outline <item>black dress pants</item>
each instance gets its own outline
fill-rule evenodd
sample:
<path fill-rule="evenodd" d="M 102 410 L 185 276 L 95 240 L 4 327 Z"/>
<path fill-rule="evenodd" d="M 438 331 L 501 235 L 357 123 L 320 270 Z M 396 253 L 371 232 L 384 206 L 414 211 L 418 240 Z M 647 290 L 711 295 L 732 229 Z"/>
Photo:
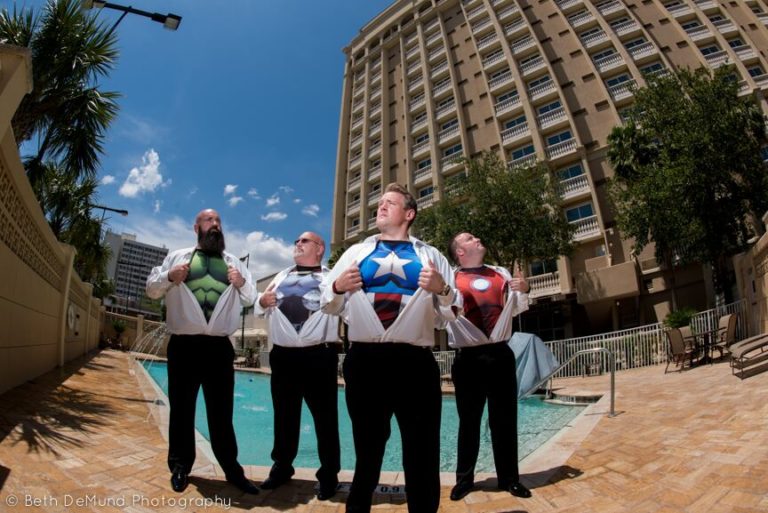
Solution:
<path fill-rule="evenodd" d="M 457 483 L 473 484 L 475 469 L 479 451 L 482 415 L 487 399 L 488 405 L 488 415 L 494 459 L 499 486 L 506 487 L 519 480 L 518 454 L 516 365 L 514 353 L 506 342 L 463 348 L 457 352 L 452 369 L 452 376 L 459 419 L 458 450 L 456 473 Z"/>
<path fill-rule="evenodd" d="M 228 337 L 197 335 L 171 335 L 167 351 L 168 386 L 170 406 L 168 466 L 172 472 L 179 465 L 187 474 L 191 471 L 196 455 L 194 422 L 196 402 L 199 390 L 202 386 L 206 408 L 210 440 L 213 452 L 228 480 L 238 480 L 244 477 L 243 469 L 237 461 L 237 445 L 232 420 L 234 395 L 234 350 Z"/>
<path fill-rule="evenodd" d="M 348 513 L 367 512 L 371 509 L 372 495 L 379 479 L 386 443 L 389 438 L 391 417 L 395 416 L 401 433 L 407 504 L 409 513 L 433 513 L 438 510 L 440 494 L 439 461 L 441 398 L 439 368 L 430 349 L 402 343 L 367 343 L 353 342 L 344 361 L 343 369 L 346 385 L 346 401 L 352 425 L 356 459 L 355 471 L 346 509 Z"/>
<path fill-rule="evenodd" d="M 274 463 L 269 475 L 278 480 L 286 479 L 294 474 L 293 462 L 298 452 L 301 416 L 302 400 L 306 402 L 314 421 L 320 467 L 316 474 L 318 481 L 327 486 L 335 486 L 338 482 L 337 475 L 340 469 L 340 449 L 338 419 L 338 350 L 335 344 L 321 344 L 309 347 L 291 348 L 274 345 L 270 353 L 272 402 L 274 411 L 274 443 L 271 456 Z"/>

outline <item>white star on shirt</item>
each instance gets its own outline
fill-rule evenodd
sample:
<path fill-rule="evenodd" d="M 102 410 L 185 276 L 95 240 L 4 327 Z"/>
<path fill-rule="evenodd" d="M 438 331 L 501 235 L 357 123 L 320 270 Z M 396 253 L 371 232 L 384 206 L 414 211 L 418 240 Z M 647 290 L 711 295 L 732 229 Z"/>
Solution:
<path fill-rule="evenodd" d="M 392 274 L 406 280 L 406 275 L 404 270 L 404 266 L 413 261 L 412 260 L 399 258 L 394 252 L 390 252 L 386 257 L 378 258 L 375 257 L 371 259 L 380 265 L 373 278 L 376 278 L 390 274 Z"/>

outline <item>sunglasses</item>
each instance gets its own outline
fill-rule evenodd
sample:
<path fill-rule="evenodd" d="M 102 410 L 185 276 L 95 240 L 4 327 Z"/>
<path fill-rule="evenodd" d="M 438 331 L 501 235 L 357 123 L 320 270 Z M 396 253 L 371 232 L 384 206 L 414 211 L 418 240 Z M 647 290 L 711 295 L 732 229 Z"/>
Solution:
<path fill-rule="evenodd" d="M 297 239 L 294 241 L 294 245 L 298 245 L 300 243 L 305 244 L 311 242 L 319 245 L 320 243 L 314 240 L 306 238 L 299 238 L 301 239 Z"/>

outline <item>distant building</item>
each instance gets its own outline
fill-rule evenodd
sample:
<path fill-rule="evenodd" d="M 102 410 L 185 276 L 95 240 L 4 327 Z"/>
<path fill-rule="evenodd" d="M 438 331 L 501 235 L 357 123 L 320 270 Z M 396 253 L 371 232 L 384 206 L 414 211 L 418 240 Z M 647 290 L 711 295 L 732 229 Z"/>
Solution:
<path fill-rule="evenodd" d="M 106 302 L 108 308 L 114 311 L 136 314 L 141 314 L 154 319 L 159 319 L 160 315 L 156 308 L 151 308 L 145 295 L 146 281 L 153 267 L 161 265 L 168 252 L 167 248 L 154 246 L 146 243 L 138 242 L 135 235 L 124 233 L 120 235 L 110 232 L 106 232 L 105 241 L 112 251 L 107 267 L 107 276 L 115 282 L 115 291 Z"/>
<path fill-rule="evenodd" d="M 632 327 L 664 318 L 671 307 L 670 271 L 655 260 L 652 244 L 634 257 L 631 242 L 619 233 L 607 193 L 607 179 L 614 173 L 607 160 L 607 137 L 613 127 L 621 124 L 633 99 L 633 86 L 643 86 L 647 75 L 684 67 L 732 65 L 741 96 L 753 95 L 768 113 L 768 64 L 766 58 L 768 14 L 765 1 L 717 2 L 706 0 L 623 1 L 613 0 L 562 0 L 531 2 L 526 0 L 397 0 L 362 27 L 346 48 L 334 196 L 332 249 L 347 246 L 376 232 L 377 203 L 387 182 L 406 184 L 423 210 L 439 200 L 466 171 L 457 157 L 474 157 L 492 151 L 510 165 L 544 162 L 557 174 L 566 217 L 575 227 L 576 249 L 570 257 L 528 263 L 526 270 L 534 304 L 523 316 L 522 328 L 549 340 Z M 700 266 L 679 270 L 674 278 L 679 303 L 705 309 L 707 292 Z"/>

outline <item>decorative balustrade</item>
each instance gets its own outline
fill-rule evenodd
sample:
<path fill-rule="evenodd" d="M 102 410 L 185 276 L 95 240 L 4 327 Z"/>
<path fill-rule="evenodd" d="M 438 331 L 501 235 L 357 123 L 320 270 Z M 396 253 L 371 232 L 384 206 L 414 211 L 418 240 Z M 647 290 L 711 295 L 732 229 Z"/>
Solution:
<path fill-rule="evenodd" d="M 546 149 L 547 159 L 555 159 L 568 153 L 575 151 L 577 147 L 577 143 L 575 139 L 568 139 L 568 140 L 557 143 L 547 147 Z"/>
<path fill-rule="evenodd" d="M 539 275 L 526 277 L 526 281 L 530 287 L 529 298 L 535 298 L 557 294 L 561 293 L 561 288 L 559 276 L 559 272 L 547 273 Z"/>
<path fill-rule="evenodd" d="M 561 198 L 567 199 L 590 191 L 590 188 L 587 176 L 583 174 L 560 181 L 559 188 Z"/>
<path fill-rule="evenodd" d="M 592 237 L 600 234 L 600 229 L 598 223 L 597 216 L 594 215 L 570 222 L 575 226 L 573 238 L 576 242 L 577 241 Z"/>

